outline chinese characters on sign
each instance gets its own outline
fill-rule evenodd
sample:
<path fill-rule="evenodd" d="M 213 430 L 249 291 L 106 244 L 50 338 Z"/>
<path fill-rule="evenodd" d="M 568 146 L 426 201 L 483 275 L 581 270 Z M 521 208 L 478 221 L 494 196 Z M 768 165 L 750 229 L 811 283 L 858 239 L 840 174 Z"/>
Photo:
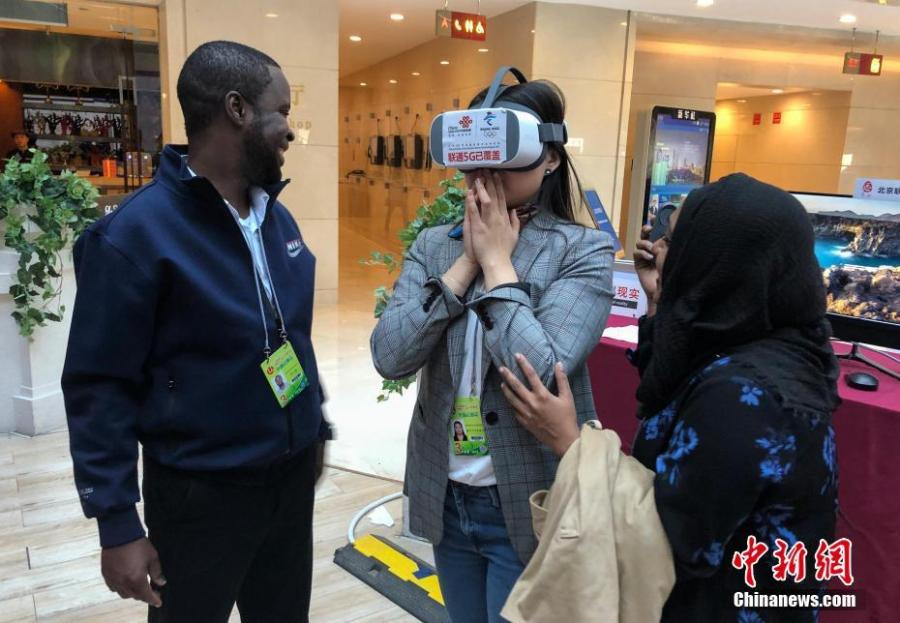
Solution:
<path fill-rule="evenodd" d="M 647 302 L 646 295 L 641 288 L 639 280 L 635 273 L 622 271 L 614 271 L 613 280 L 613 290 L 614 298 L 612 303 L 611 314 L 634 318 L 638 318 L 645 314 L 647 309 Z"/>
<path fill-rule="evenodd" d="M 680 120 L 687 120 L 696 121 L 696 111 L 688 110 L 677 110 L 676 114 L 676 118 Z"/>
<path fill-rule="evenodd" d="M 483 15 L 442 10 L 437 10 L 436 15 L 435 32 L 436 36 L 479 41 L 486 41 L 487 18 Z"/>
<path fill-rule="evenodd" d="M 844 74 L 879 76 L 881 75 L 883 66 L 883 55 L 854 52 L 845 52 L 843 71 Z"/>
<path fill-rule="evenodd" d="M 852 542 L 846 538 L 841 538 L 830 544 L 822 538 L 815 553 L 815 580 L 825 582 L 836 578 L 846 586 L 851 586 L 854 582 L 852 571 Z M 776 548 L 773 552 L 776 562 L 772 569 L 774 580 L 784 583 L 790 576 L 795 583 L 803 582 L 807 577 L 806 560 L 808 550 L 803 542 L 798 542 L 789 547 L 787 542 L 779 538 L 775 540 Z M 752 535 L 747 538 L 747 549 L 733 554 L 732 565 L 735 569 L 744 571 L 744 580 L 748 587 L 755 589 L 757 585 L 754 567 L 770 549 L 766 543 L 760 542 Z"/>
<path fill-rule="evenodd" d="M 858 178 L 856 182 L 854 193 L 855 198 L 900 202 L 900 180 L 893 180 L 862 178 Z"/>

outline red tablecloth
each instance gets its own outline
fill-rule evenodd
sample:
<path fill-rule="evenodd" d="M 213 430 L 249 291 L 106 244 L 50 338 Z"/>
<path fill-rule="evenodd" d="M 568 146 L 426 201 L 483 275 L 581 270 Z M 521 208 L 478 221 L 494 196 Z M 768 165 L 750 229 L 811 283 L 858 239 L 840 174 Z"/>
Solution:
<path fill-rule="evenodd" d="M 843 361 L 839 390 L 843 401 L 833 418 L 839 462 L 839 500 L 838 537 L 846 536 L 853 541 L 852 564 L 855 581 L 854 587 L 862 608 L 850 611 L 822 611 L 822 621 L 826 623 L 893 623 L 900 620 L 898 609 L 900 602 L 900 462 L 900 383 L 860 363 Z M 598 417 L 604 427 L 615 430 L 622 439 L 624 449 L 629 453 L 638 425 L 635 394 L 638 383 L 638 374 L 625 357 L 625 350 L 634 345 L 604 338 L 589 358 L 588 363 Z M 873 374 L 881 381 L 878 392 L 864 392 L 847 387 L 844 374 L 858 370 Z M 611 315 L 608 326 L 615 327 L 635 324 L 634 320 Z M 872 353 L 871 358 L 886 366 L 891 362 Z"/>

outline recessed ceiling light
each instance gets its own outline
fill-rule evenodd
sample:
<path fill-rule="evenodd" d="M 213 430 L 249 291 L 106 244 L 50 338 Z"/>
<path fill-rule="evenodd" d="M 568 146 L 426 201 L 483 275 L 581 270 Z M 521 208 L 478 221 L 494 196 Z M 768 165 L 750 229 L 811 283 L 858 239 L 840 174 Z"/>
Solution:
<path fill-rule="evenodd" d="M 390 79 L 389 82 L 391 84 L 398 84 L 398 81 L 395 79 Z"/>
<path fill-rule="evenodd" d="M 268 18 L 277 18 L 279 14 L 270 12 L 271 13 L 266 13 L 265 17 L 266 16 Z"/>
<path fill-rule="evenodd" d="M 419 72 L 416 71 L 411 73 L 412 76 L 416 76 L 417 77 L 421 75 L 420 72 Z"/>
<path fill-rule="evenodd" d="M 442 65 L 449 65 L 450 63 L 450 61 L 446 60 L 441 60 L 440 63 Z"/>
<path fill-rule="evenodd" d="M 745 99 L 738 99 L 737 102 L 742 104 L 747 102 L 747 100 Z"/>
<path fill-rule="evenodd" d="M 532 29 L 531 32 L 531 34 L 535 34 L 536 30 L 534 29 Z"/>
<path fill-rule="evenodd" d="M 359 86 L 363 87 L 367 86 L 367 83 L 365 82 L 361 82 L 360 81 Z"/>
<path fill-rule="evenodd" d="M 355 42 L 360 42 L 362 41 L 362 37 L 358 35 L 350 35 L 349 37 L 350 41 Z"/>
<path fill-rule="evenodd" d="M 783 94 L 785 90 L 776 88 L 777 89 L 772 89 L 771 93 L 772 92 L 774 94 Z"/>
<path fill-rule="evenodd" d="M 389 16 L 391 20 L 396 22 L 403 21 L 405 18 L 403 14 L 397 13 L 393 13 Z"/>
<path fill-rule="evenodd" d="M 852 24 L 857 22 L 857 17 L 852 14 L 843 14 L 840 18 L 839 22 L 846 24 Z"/>
<path fill-rule="evenodd" d="M 482 53 L 486 53 L 490 51 L 489 50 L 488 48 L 480 48 L 479 47 L 478 52 Z"/>
<path fill-rule="evenodd" d="M 701 8 L 706 8 L 714 5 L 714 0 L 696 0 L 696 5 Z"/>
<path fill-rule="evenodd" d="M 620 22 L 620 25 L 623 26 L 623 27 L 628 25 L 628 22 L 626 21 Z"/>

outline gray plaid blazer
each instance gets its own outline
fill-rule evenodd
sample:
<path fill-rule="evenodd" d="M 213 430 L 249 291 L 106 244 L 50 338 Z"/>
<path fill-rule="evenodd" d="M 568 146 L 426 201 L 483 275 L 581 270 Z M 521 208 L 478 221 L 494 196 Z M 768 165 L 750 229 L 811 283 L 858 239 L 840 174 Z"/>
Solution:
<path fill-rule="evenodd" d="M 527 562 L 536 548 L 528 496 L 552 484 L 559 460 L 520 425 L 500 388 L 499 366 L 505 366 L 522 377 L 513 356 L 522 352 L 549 388 L 554 384 L 554 365 L 562 360 L 568 373 L 580 423 L 596 418 L 586 360 L 600 338 L 611 307 L 613 248 L 608 234 L 559 219 L 547 211 L 539 211 L 522 230 L 512 258 L 519 280 L 531 290 L 504 286 L 474 297 L 471 288 L 464 303 L 439 279 L 463 252 L 463 242 L 448 238 L 449 225 L 424 230 L 408 251 L 393 295 L 371 336 L 371 349 L 376 370 L 385 378 L 400 379 L 420 371 L 417 401 L 410 425 L 404 490 L 410 499 L 410 530 L 436 544 L 441 541 L 449 464 L 449 423 L 463 362 L 467 308 L 474 308 L 483 322 L 484 335 L 482 411 L 508 535 L 523 562 Z"/>

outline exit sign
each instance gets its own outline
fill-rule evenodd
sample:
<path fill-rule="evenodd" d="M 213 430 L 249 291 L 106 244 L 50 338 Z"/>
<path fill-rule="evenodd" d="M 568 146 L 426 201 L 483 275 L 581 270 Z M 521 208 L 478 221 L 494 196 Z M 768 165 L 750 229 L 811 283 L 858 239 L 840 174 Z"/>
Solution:
<path fill-rule="evenodd" d="M 772 120 L 773 124 L 781 124 L 782 118 L 782 113 L 780 112 L 774 112 L 773 114 L 773 118 Z"/>
<path fill-rule="evenodd" d="M 436 36 L 478 41 L 486 41 L 487 17 L 483 15 L 453 11 L 437 10 L 436 15 Z"/>
<path fill-rule="evenodd" d="M 883 62 L 883 55 L 852 52 L 845 53 L 843 71 L 844 74 L 880 76 L 882 72 Z"/>

